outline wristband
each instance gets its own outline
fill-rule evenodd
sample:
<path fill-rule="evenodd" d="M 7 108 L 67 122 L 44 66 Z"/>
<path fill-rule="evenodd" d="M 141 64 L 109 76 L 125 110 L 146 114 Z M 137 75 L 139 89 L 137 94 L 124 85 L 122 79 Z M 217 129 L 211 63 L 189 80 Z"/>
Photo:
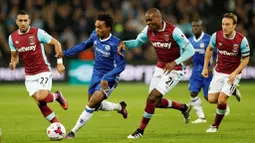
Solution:
<path fill-rule="evenodd" d="M 57 64 L 63 64 L 63 59 L 62 58 L 58 58 L 57 60 Z"/>

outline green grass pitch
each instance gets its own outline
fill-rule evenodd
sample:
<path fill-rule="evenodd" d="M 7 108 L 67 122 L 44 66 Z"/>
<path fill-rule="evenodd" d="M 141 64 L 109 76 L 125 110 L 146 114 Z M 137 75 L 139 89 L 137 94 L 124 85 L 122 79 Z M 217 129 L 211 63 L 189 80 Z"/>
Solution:
<path fill-rule="evenodd" d="M 200 94 L 207 119 L 207 123 L 201 124 L 185 124 L 182 116 L 180 112 L 172 109 L 157 109 L 145 132 L 144 138 L 132 140 L 125 138 L 138 127 L 142 116 L 148 91 L 148 85 L 141 83 L 135 83 L 131 84 L 125 83 L 120 83 L 117 89 L 110 95 L 109 101 L 118 102 L 124 99 L 128 104 L 127 108 L 129 113 L 128 119 L 123 119 L 121 115 L 114 111 L 110 112 L 95 112 L 91 119 L 77 134 L 75 140 L 70 140 L 64 139 L 59 142 L 72 143 L 125 143 L 188 143 L 251 143 L 255 142 L 255 105 L 255 94 L 254 90 L 255 84 L 249 83 L 241 83 L 241 91 L 243 99 L 239 104 L 234 97 L 230 97 L 229 102 L 231 112 L 229 116 L 225 117 L 217 133 L 205 133 L 205 131 L 213 121 L 215 116 L 216 106 L 208 103 L 204 100 L 203 95 Z M 46 128 L 50 125 L 43 117 L 33 99 L 29 97 L 24 85 L 0 85 L 0 126 L 2 134 L 0 142 L 3 143 L 44 143 L 51 142 L 46 135 Z M 65 84 L 53 84 L 52 91 L 61 90 L 68 100 L 69 108 L 66 112 L 56 102 L 49 104 L 56 114 L 58 118 L 64 125 L 68 132 L 73 127 L 84 108 L 87 102 L 87 85 L 72 86 Z M 164 97 L 183 102 L 189 102 L 188 83 L 180 83 L 169 93 Z M 191 111 L 192 120 L 197 119 L 194 110 Z"/>

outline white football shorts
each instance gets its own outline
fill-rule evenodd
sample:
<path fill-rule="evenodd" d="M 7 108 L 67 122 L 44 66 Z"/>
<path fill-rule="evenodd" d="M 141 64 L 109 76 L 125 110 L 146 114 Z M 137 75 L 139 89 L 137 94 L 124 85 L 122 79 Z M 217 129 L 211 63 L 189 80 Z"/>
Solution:
<path fill-rule="evenodd" d="M 184 74 L 184 71 L 174 70 L 172 70 L 169 74 L 165 74 L 163 69 L 156 67 L 155 68 L 155 69 L 151 82 L 150 81 L 149 93 L 155 88 L 163 95 L 164 95 L 170 91 L 182 78 Z"/>
<path fill-rule="evenodd" d="M 228 81 L 230 79 L 228 79 L 230 75 L 228 74 L 220 73 L 216 71 L 214 71 L 214 74 L 212 80 L 210 84 L 208 93 L 214 93 L 223 92 L 229 96 L 231 96 L 234 91 L 239 83 L 241 79 L 241 74 L 237 75 L 235 79 L 233 84 L 229 84 Z"/>
<path fill-rule="evenodd" d="M 41 73 L 40 73 L 36 75 L 26 75 L 25 78 L 25 84 L 26 88 L 29 93 L 30 97 L 31 96 L 36 92 L 39 90 L 49 90 L 50 92 L 52 85 L 52 76 L 51 72 L 43 72 Z"/>

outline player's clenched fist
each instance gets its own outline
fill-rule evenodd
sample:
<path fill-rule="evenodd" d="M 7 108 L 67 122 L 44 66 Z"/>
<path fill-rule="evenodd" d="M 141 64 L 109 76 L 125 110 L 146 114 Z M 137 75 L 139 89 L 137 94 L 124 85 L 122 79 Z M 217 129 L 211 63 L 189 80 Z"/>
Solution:
<path fill-rule="evenodd" d="M 165 74 L 169 74 L 173 69 L 176 65 L 176 62 L 174 61 L 170 63 L 168 63 L 166 64 L 164 68 L 165 69 L 163 69 Z"/>
<path fill-rule="evenodd" d="M 65 66 L 62 64 L 57 64 L 57 71 L 61 74 L 63 74 L 65 70 Z"/>
<path fill-rule="evenodd" d="M 10 69 L 13 70 L 16 68 L 16 63 L 11 61 L 9 64 Z"/>
<path fill-rule="evenodd" d="M 203 69 L 202 73 L 201 73 L 203 77 L 207 78 L 208 76 L 208 69 L 207 68 L 203 68 Z"/>

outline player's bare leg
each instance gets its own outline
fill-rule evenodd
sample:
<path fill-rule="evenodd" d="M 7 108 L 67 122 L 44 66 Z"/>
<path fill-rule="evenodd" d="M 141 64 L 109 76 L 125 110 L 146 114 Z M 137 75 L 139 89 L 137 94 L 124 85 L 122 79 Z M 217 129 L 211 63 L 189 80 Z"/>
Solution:
<path fill-rule="evenodd" d="M 52 123 L 54 122 L 58 122 L 58 119 L 57 119 L 55 114 L 50 107 L 47 106 L 47 103 L 52 102 L 56 99 L 56 95 L 52 94 L 50 91 L 46 90 L 40 90 L 38 91 L 31 96 L 35 99 L 36 103 L 37 102 L 39 109 L 40 107 L 41 112 L 46 119 L 50 122 Z"/>
<path fill-rule="evenodd" d="M 159 108 L 172 108 L 180 110 L 183 114 L 185 118 L 185 119 L 189 119 L 190 106 L 185 104 L 181 104 L 181 103 L 170 100 L 165 99 L 167 98 L 162 98 L 163 95 L 156 89 L 153 89 L 149 95 L 147 99 L 143 117 L 139 127 L 135 132 L 127 137 L 128 138 L 141 138 L 143 135 L 143 133 L 149 122 L 154 113 L 156 107 Z"/>
<path fill-rule="evenodd" d="M 110 102 L 106 100 L 103 100 L 96 110 L 107 111 L 112 111 L 114 110 L 121 114 L 125 120 L 128 117 L 128 113 L 126 109 L 127 103 L 124 101 L 119 102 L 121 103 L 116 103 Z"/>
<path fill-rule="evenodd" d="M 161 93 L 158 90 L 154 89 L 150 92 L 150 93 L 148 97 L 147 96 L 146 106 L 144 112 L 144 116 L 143 114 L 142 121 L 141 120 L 140 125 L 138 129 L 133 133 L 126 138 L 128 138 L 132 139 L 133 138 L 141 138 L 143 135 L 143 133 L 149 122 L 151 117 L 153 116 L 155 110 L 156 102 L 160 102 L 160 101 L 162 97 Z"/>
<path fill-rule="evenodd" d="M 178 101 L 169 100 L 165 98 L 162 98 L 162 95 L 161 97 L 157 97 L 161 99 L 159 100 L 158 100 L 156 104 L 156 108 L 171 108 L 176 109 L 182 112 L 182 113 L 184 117 L 184 122 L 187 123 L 189 122 L 190 118 L 190 112 L 192 105 L 189 103 L 185 104 L 177 102 Z"/>
<path fill-rule="evenodd" d="M 216 115 L 215 119 L 213 123 L 210 127 L 210 128 L 205 131 L 207 132 L 217 132 L 219 126 L 221 122 L 224 117 L 226 111 L 227 105 L 228 95 L 224 94 L 226 93 L 220 92 L 220 95 L 219 95 L 217 108 Z M 212 96 L 213 96 L 213 94 L 209 94 L 208 99 Z"/>
<path fill-rule="evenodd" d="M 66 138 L 73 138 L 75 137 L 75 133 L 81 128 L 85 125 L 92 116 L 95 110 L 95 107 L 97 107 L 99 103 L 100 104 L 105 98 L 105 96 L 103 92 L 101 91 L 95 91 L 95 92 L 91 97 L 88 103 L 85 108 L 85 109 L 81 114 L 79 118 L 76 123 L 76 124 L 72 130 L 67 134 Z"/>
<path fill-rule="evenodd" d="M 128 116 L 128 113 L 126 109 L 127 103 L 124 101 L 119 102 L 121 103 L 115 103 L 107 101 L 108 100 L 103 100 L 100 105 L 99 103 L 97 107 L 95 107 L 96 112 L 97 111 L 99 110 L 104 111 L 110 111 L 114 110 L 121 114 L 125 120 Z M 92 95 L 93 94 L 89 94 L 88 97 L 88 101 L 89 101 Z M 104 98 L 106 99 L 106 97 Z"/>

